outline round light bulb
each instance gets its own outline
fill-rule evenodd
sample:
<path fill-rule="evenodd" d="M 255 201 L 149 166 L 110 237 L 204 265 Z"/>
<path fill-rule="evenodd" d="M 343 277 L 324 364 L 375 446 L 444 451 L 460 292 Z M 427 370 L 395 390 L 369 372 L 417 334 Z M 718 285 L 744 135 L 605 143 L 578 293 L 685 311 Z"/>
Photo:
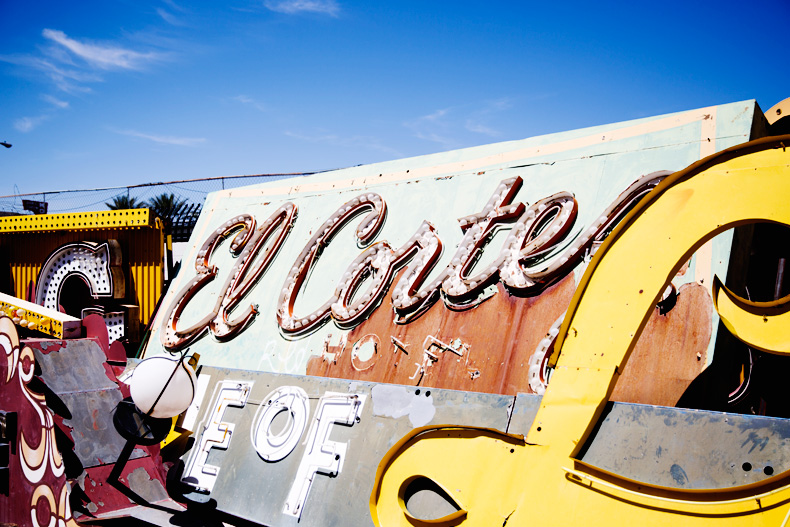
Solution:
<path fill-rule="evenodd" d="M 130 391 L 132 399 L 140 411 L 147 415 L 154 406 L 150 416 L 157 418 L 169 418 L 179 415 L 188 409 L 194 397 L 197 382 L 194 370 L 186 361 L 160 356 L 146 359 L 139 363 L 130 379 Z"/>

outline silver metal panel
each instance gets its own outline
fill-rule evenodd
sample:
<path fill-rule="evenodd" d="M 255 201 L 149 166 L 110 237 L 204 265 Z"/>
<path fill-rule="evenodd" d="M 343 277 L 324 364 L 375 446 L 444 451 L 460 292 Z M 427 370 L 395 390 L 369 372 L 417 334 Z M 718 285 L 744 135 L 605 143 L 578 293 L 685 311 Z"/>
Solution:
<path fill-rule="evenodd" d="M 107 359 L 105 354 L 97 343 L 88 339 L 78 339 L 74 340 L 59 340 L 48 342 L 36 342 L 33 347 L 37 364 L 41 366 L 42 376 L 48 387 L 56 393 L 89 391 L 99 389 L 117 389 L 117 385 L 108 377 L 103 366 Z M 42 354 L 37 348 L 48 351 Z"/>
<path fill-rule="evenodd" d="M 75 453 L 84 467 L 91 467 L 115 462 L 126 441 L 121 437 L 112 424 L 112 414 L 122 395 L 117 384 L 108 377 L 105 367 L 106 356 L 99 345 L 94 341 L 87 339 L 64 341 L 34 341 L 32 345 L 37 363 L 41 368 L 41 378 L 49 389 L 60 399 L 68 413 L 64 418 L 64 424 L 70 428 Z M 130 460 L 146 455 L 141 449 L 134 449 Z M 50 402 L 50 406 L 59 414 L 58 405 Z"/>
<path fill-rule="evenodd" d="M 507 431 L 508 433 L 526 435 L 539 409 L 540 402 L 542 399 L 542 395 L 519 393 L 516 398 L 511 417 Z"/>
<path fill-rule="evenodd" d="M 209 400 L 218 381 L 226 380 L 254 382 L 246 406 L 242 408 L 229 407 L 225 412 L 222 421 L 236 424 L 228 450 L 211 449 L 207 462 L 221 468 L 210 498 L 216 500 L 218 510 L 268 526 L 355 526 L 372 525 L 368 504 L 378 463 L 394 443 L 417 426 L 474 423 L 479 426 L 505 431 L 514 397 L 371 383 L 344 380 L 210 368 L 203 368 L 201 375 L 212 375 L 197 422 L 201 422 L 204 413 L 211 411 L 213 405 Z M 298 386 L 309 395 L 311 421 L 320 398 L 326 391 L 366 395 L 359 421 L 352 426 L 334 425 L 330 437 L 331 441 L 346 442 L 348 447 L 342 470 L 336 477 L 316 474 L 300 519 L 282 513 L 283 507 L 306 448 L 307 429 L 294 450 L 279 462 L 265 462 L 255 451 L 251 438 L 254 416 L 260 404 L 271 391 L 282 386 Z M 188 462 L 189 453 L 183 458 Z"/>
<path fill-rule="evenodd" d="M 87 392 L 57 394 L 68 408 L 72 415 L 72 419 L 64 419 L 64 424 L 72 429 L 70 433 L 75 444 L 74 451 L 84 467 L 88 467 L 114 463 L 117 459 L 126 442 L 115 429 L 112 422 L 112 414 L 116 406 L 122 398 L 121 392 L 117 388 L 113 390 L 102 390 Z M 135 449 L 129 459 L 133 459 L 147 455 L 141 449 Z"/>
<path fill-rule="evenodd" d="M 669 488 L 690 489 L 722 489 L 754 483 L 790 469 L 790 421 L 777 418 L 624 403 L 609 403 L 597 428 L 592 434 L 579 459 L 587 464 L 632 480 Z M 519 434 L 527 434 L 540 401 L 539 396 L 518 394 L 508 432 Z"/>

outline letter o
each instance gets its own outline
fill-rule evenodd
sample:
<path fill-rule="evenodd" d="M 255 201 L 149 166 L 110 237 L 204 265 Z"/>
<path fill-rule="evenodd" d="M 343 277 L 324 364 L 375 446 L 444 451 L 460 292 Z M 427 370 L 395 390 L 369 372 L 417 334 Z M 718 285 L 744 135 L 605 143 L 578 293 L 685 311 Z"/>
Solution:
<path fill-rule="evenodd" d="M 291 453 L 298 443 L 305 429 L 309 410 L 309 402 L 306 392 L 301 388 L 293 386 L 286 386 L 275 389 L 264 400 L 256 413 L 255 424 L 251 429 L 252 441 L 254 447 L 259 456 L 266 461 L 273 462 L 281 460 Z M 288 412 L 289 420 L 288 424 L 278 435 L 273 435 L 271 429 L 274 418 L 282 412 Z"/>

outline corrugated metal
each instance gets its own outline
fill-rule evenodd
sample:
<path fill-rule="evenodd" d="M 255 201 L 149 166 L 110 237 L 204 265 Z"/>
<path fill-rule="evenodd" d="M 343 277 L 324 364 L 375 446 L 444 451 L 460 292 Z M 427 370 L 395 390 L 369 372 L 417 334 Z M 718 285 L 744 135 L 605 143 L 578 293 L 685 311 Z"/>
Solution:
<path fill-rule="evenodd" d="M 0 232 L 0 252 L 10 268 L 11 283 L 8 291 L 2 291 L 20 298 L 34 300 L 35 286 L 39 271 L 49 255 L 56 249 L 64 244 L 84 241 L 101 242 L 111 239 L 117 240 L 121 247 L 123 258 L 123 266 L 127 287 L 125 302 L 139 306 L 139 324 L 148 324 L 163 287 L 163 260 L 164 252 L 162 224 L 157 219 L 153 224 L 140 227 L 104 228 L 94 228 L 83 230 L 56 230 L 44 232 Z"/>

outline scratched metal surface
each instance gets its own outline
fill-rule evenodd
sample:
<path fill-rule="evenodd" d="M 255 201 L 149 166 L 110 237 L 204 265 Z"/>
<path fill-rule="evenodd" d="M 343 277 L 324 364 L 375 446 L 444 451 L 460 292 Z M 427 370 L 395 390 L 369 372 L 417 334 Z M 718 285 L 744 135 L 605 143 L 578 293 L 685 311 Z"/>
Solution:
<path fill-rule="evenodd" d="M 122 397 L 117 385 L 108 377 L 105 367 L 106 356 L 95 341 L 87 339 L 69 340 L 32 340 L 26 342 L 34 351 L 37 363 L 41 368 L 41 377 L 48 388 L 60 399 L 54 402 L 48 399 L 49 406 L 64 417 L 63 423 L 70 428 L 75 452 L 84 468 L 115 462 L 125 443 L 112 424 L 112 413 Z M 130 458 L 135 459 L 145 454 L 137 448 Z"/>
<path fill-rule="evenodd" d="M 624 403 L 609 403 L 598 428 L 594 431 L 580 457 L 587 464 L 632 480 L 669 488 L 688 489 L 724 489 L 758 482 L 790 468 L 790 420 L 768 417 Z M 540 396 L 528 394 L 518 394 L 509 429 L 509 433 L 526 434 L 537 412 Z"/>
<path fill-rule="evenodd" d="M 407 386 L 383 385 L 363 382 L 203 367 L 200 377 L 211 376 L 204 398 L 194 403 L 202 408 L 196 423 L 213 407 L 208 401 L 217 382 L 223 379 L 254 382 L 246 407 L 227 409 L 222 421 L 236 423 L 228 450 L 211 449 L 207 463 L 220 467 L 217 480 L 210 497 L 216 500 L 218 510 L 268 526 L 357 526 L 372 525 L 368 504 L 377 467 L 382 457 L 393 444 L 416 426 L 448 424 L 468 424 L 506 430 L 513 397 L 446 390 L 427 390 Z M 296 386 L 303 388 L 310 398 L 310 419 L 312 419 L 320 396 L 328 391 L 368 395 L 357 423 L 352 426 L 335 425 L 330 435 L 330 440 L 348 443 L 348 448 L 342 471 L 335 477 L 316 474 L 300 519 L 283 514 L 282 510 L 305 449 L 306 429 L 296 449 L 281 461 L 270 463 L 259 457 L 252 444 L 250 431 L 258 405 L 275 387 Z M 405 411 L 403 417 L 391 417 Z M 189 452 L 183 458 L 188 462 Z"/>
<path fill-rule="evenodd" d="M 105 389 L 117 389 L 117 385 L 108 377 L 103 365 L 106 360 L 106 356 L 98 344 L 92 340 L 84 339 L 72 340 L 32 340 L 27 342 L 34 350 L 37 361 L 42 371 L 42 377 L 50 389 L 57 393 L 87 391 Z"/>
<path fill-rule="evenodd" d="M 64 419 L 64 424 L 72 429 L 71 434 L 75 444 L 74 450 L 84 467 L 96 466 L 115 462 L 126 442 L 115 429 L 112 422 L 112 415 L 118 403 L 122 398 L 120 391 L 116 390 L 100 390 L 76 393 L 62 393 L 58 395 L 70 410 L 72 415 L 72 419 Z M 135 449 L 132 454 L 131 460 L 146 455 L 141 449 Z"/>
<path fill-rule="evenodd" d="M 241 303 L 258 305 L 259 315 L 242 333 L 225 343 L 207 336 L 192 344 L 191 351 L 200 353 L 202 364 L 281 373 L 306 374 L 311 358 L 320 357 L 325 346 L 338 346 L 347 331 L 330 322 L 308 336 L 286 340 L 279 331 L 275 316 L 278 296 L 290 268 L 313 233 L 342 203 L 364 192 L 377 192 L 388 205 L 387 220 L 375 241 L 388 240 L 393 247 L 400 247 L 426 219 L 435 226 L 446 248 L 428 282 L 448 265 L 462 235 L 457 218 L 480 211 L 501 180 L 519 175 L 525 182 L 514 201 L 530 203 L 559 191 L 573 191 L 579 204 L 578 229 L 590 227 L 617 195 L 639 176 L 660 170 L 676 171 L 711 153 L 748 140 L 757 109 L 754 100 L 472 148 L 339 170 L 307 177 L 209 194 L 186 253 L 181 271 L 166 294 L 145 351 L 145 357 L 164 353 L 160 340 L 161 318 L 180 290 L 193 278 L 195 257 L 205 237 L 230 218 L 248 212 L 262 222 L 284 202 L 294 202 L 299 214 L 283 247 L 261 279 Z M 346 267 L 361 251 L 353 237 L 353 227 L 347 226 L 327 246 L 294 305 L 299 316 L 312 312 L 331 296 Z M 211 260 L 220 269 L 217 278 L 199 293 L 183 312 L 181 327 L 186 327 L 203 318 L 207 306 L 213 306 L 234 261 L 224 242 Z M 726 276 L 732 233 L 724 233 L 715 239 L 706 264 L 693 257 L 689 271 L 675 285 L 697 281 L 696 274 Z M 429 333 L 440 338 L 465 338 L 484 333 L 508 332 L 507 342 L 524 342 L 549 330 L 547 323 L 512 334 L 502 321 L 491 327 L 487 321 L 442 334 Z M 513 394 L 530 390 L 521 376 L 513 383 L 496 383 L 471 390 Z M 389 327 L 372 329 L 385 344 L 401 330 L 389 320 Z M 486 265 L 498 251 L 502 238 L 495 238 L 478 265 Z M 714 318 L 708 351 L 700 367 L 711 361 L 717 323 Z M 568 305 L 559 301 L 547 312 L 545 318 Z M 521 356 L 501 368 L 522 368 Z M 427 335 L 420 329 L 413 342 L 418 343 Z M 443 305 L 436 305 L 434 311 L 450 311 Z M 368 333 L 361 324 L 356 334 Z M 376 312 L 388 310 L 387 301 Z M 488 351 L 477 346 L 474 353 Z M 347 353 L 355 342 L 348 341 Z M 459 382 L 468 374 L 462 371 Z"/>

